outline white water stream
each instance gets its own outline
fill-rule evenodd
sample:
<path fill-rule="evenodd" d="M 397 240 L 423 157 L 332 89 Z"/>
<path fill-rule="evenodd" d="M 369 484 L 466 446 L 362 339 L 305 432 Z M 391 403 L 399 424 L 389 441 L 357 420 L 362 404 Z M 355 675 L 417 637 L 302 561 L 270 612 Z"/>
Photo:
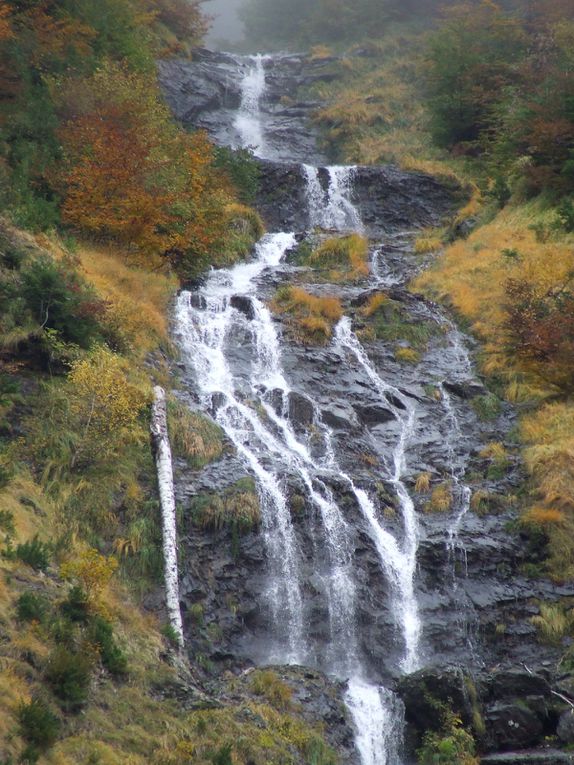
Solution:
<path fill-rule="evenodd" d="M 260 101 L 266 90 L 265 70 L 264 66 L 266 58 L 260 54 L 250 58 L 250 65 L 241 85 L 241 91 L 242 95 L 240 108 L 234 122 L 234 127 L 237 132 L 239 140 L 236 148 L 251 148 L 256 156 L 265 157 L 266 151 L 260 109 Z"/>
<path fill-rule="evenodd" d="M 315 665 L 348 683 L 345 699 L 355 724 L 357 748 L 363 765 L 401 765 L 403 706 L 395 695 L 371 679 L 361 654 L 354 566 L 353 533 L 329 485 L 330 479 L 344 482 L 354 498 L 379 558 L 380 574 L 390 585 L 390 607 L 402 645 L 401 670 L 411 673 L 420 666 L 421 623 L 415 591 L 416 560 L 419 536 L 416 512 L 404 481 L 410 443 L 417 424 L 417 403 L 381 377 L 352 329 L 350 319 L 345 317 L 337 324 L 332 349 L 348 362 L 394 416 L 398 436 L 385 461 L 385 479 L 395 492 L 400 519 L 393 534 L 386 526 L 375 500 L 341 468 L 332 432 L 322 419 L 320 404 L 307 394 L 313 410 L 314 429 L 323 443 L 320 458 L 305 437 L 297 435 L 289 419 L 290 384 L 283 366 L 281 340 L 270 312 L 257 294 L 261 279 L 275 270 L 296 240 L 292 233 L 280 232 L 263 237 L 251 262 L 213 272 L 194 296 L 184 291 L 177 300 L 176 319 L 181 349 L 203 406 L 212 412 L 257 483 L 268 572 L 267 598 L 272 624 L 266 655 L 267 661 Z M 329 645 L 315 645 L 307 630 L 300 550 L 290 514 L 286 481 L 290 477 L 302 485 L 321 522 L 328 571 L 322 574 L 322 587 L 329 614 Z M 352 202 L 353 167 L 333 166 L 322 171 L 304 164 L 310 226 L 357 233 L 363 230 L 360 214 Z M 265 94 L 265 56 L 252 57 L 242 84 L 242 102 L 234 123 L 240 147 L 251 147 L 259 157 L 267 156 L 259 103 Z M 445 390 L 445 414 L 454 444 L 459 423 Z M 252 309 L 247 316 L 232 306 L 232 297 L 248 298 Z M 452 525 L 452 540 L 457 537 L 465 503 Z M 241 343 L 243 363 L 237 367 L 232 352 Z M 453 481 L 460 484 L 461 475 L 453 469 Z"/>
<path fill-rule="evenodd" d="M 310 227 L 317 227 L 329 230 L 361 232 L 363 228 L 361 217 L 357 209 L 351 200 L 353 175 L 357 169 L 353 166 L 333 166 L 325 168 L 328 184 L 326 188 L 322 186 L 318 168 L 308 165 L 302 165 L 302 170 L 306 183 L 306 190 Z"/>

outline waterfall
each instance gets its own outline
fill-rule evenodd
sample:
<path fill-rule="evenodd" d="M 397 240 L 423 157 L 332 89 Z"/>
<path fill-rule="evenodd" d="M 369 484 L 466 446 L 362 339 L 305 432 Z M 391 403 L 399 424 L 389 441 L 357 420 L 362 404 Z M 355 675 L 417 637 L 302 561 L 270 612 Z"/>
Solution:
<path fill-rule="evenodd" d="M 284 450 L 256 413 L 240 399 L 238 392 L 240 386 L 226 358 L 227 343 L 234 327 L 243 317 L 230 305 L 232 295 L 250 295 L 255 289 L 255 281 L 265 268 L 277 264 L 285 252 L 295 241 L 293 235 L 281 233 L 267 236 L 257 245 L 256 260 L 228 270 L 214 271 L 200 292 L 205 309 L 194 308 L 188 292 L 182 292 L 177 302 L 176 319 L 181 347 L 205 408 L 209 410 L 216 399 L 220 401 L 215 418 L 257 480 L 262 517 L 263 535 L 269 566 L 269 586 L 267 597 L 270 602 L 276 636 L 282 636 L 270 648 L 270 657 L 286 662 L 303 663 L 307 653 L 303 632 L 303 604 L 299 572 L 298 547 L 279 471 L 267 466 L 257 454 L 265 455 L 269 450 L 279 461 Z M 271 367 L 260 354 L 261 373 L 266 377 Z M 264 343 L 259 335 L 255 342 Z"/>
<path fill-rule="evenodd" d="M 259 295 L 263 275 L 271 276 L 297 238 L 291 233 L 273 233 L 261 239 L 250 262 L 212 272 L 194 300 L 186 291 L 177 299 L 176 318 L 182 354 L 204 409 L 213 412 L 247 471 L 256 479 L 261 509 L 263 542 L 265 547 L 267 585 L 263 596 L 269 605 L 270 629 L 265 661 L 312 665 L 347 683 L 345 699 L 355 727 L 357 748 L 363 765 L 400 765 L 405 711 L 399 698 L 373 678 L 362 651 L 357 613 L 358 582 L 354 565 L 355 533 L 330 486 L 343 481 L 376 553 L 381 579 L 389 583 L 391 611 L 401 646 L 401 671 L 412 672 L 421 665 L 421 623 L 415 591 L 416 561 L 419 533 L 414 503 L 406 488 L 407 455 L 417 423 L 416 403 L 380 375 L 353 331 L 348 316 L 338 322 L 330 351 L 351 363 L 361 384 L 375 394 L 394 418 L 397 435 L 384 460 L 384 478 L 395 494 L 400 517 L 393 533 L 380 517 L 380 508 L 368 491 L 341 465 L 336 437 L 323 418 L 324 405 L 309 392 L 293 391 L 283 364 L 282 342 L 271 313 Z M 362 218 L 352 200 L 354 167 L 334 166 L 321 169 L 302 164 L 310 226 L 342 232 L 363 232 Z M 290 511 L 288 485 L 293 482 L 304 489 L 306 500 L 320 523 L 313 555 L 313 584 L 328 609 L 328 644 L 315 640 L 309 630 L 306 609 L 303 554 Z M 234 121 L 239 146 L 250 146 L 261 158 L 270 158 L 259 104 L 266 91 L 264 56 L 254 56 L 243 79 L 241 105 Z M 312 411 L 313 429 L 301 436 L 289 418 L 291 394 L 303 395 Z M 251 308 L 245 314 L 233 306 L 237 295 L 247 299 Z M 374 277 L 381 282 L 385 276 L 382 262 Z M 454 440 L 456 423 L 445 413 Z M 241 346 L 241 359 L 232 351 Z"/>
<path fill-rule="evenodd" d="M 266 57 L 259 55 L 250 57 L 251 64 L 248 71 L 241 84 L 241 105 L 234 122 L 234 127 L 239 137 L 238 148 L 251 148 L 257 156 L 266 156 L 260 108 L 260 101 L 266 90 L 266 83 L 264 63 Z"/>
<path fill-rule="evenodd" d="M 306 198 L 309 215 L 309 228 L 324 227 L 324 209 L 325 193 L 321 185 L 317 168 L 310 165 L 304 164 L 302 167 L 303 175 L 306 182 Z"/>
<path fill-rule="evenodd" d="M 312 228 L 317 227 L 329 230 L 359 232 L 363 231 L 363 226 L 360 214 L 356 207 L 351 200 L 352 192 L 352 181 L 356 168 L 352 166 L 333 166 L 325 168 L 328 180 L 328 184 L 326 189 L 322 187 L 318 168 L 306 164 L 301 166 L 306 185 L 306 196 L 309 213 L 309 223 Z"/>
<path fill-rule="evenodd" d="M 439 389 L 441 396 L 441 402 L 445 412 L 445 422 L 447 426 L 447 431 L 445 441 L 447 462 L 452 480 L 456 512 L 447 529 L 447 547 L 450 555 L 455 556 L 460 530 L 464 517 L 470 509 L 471 489 L 461 481 L 466 465 L 457 463 L 454 445 L 461 436 L 461 431 L 459 421 L 449 393 L 442 381 L 439 385 Z M 464 548 L 461 549 L 466 559 Z"/>
<path fill-rule="evenodd" d="M 393 451 L 388 477 L 395 489 L 401 511 L 404 531 L 404 540 L 402 545 L 387 531 L 382 527 L 377 518 L 375 506 L 363 490 L 356 490 L 360 506 L 366 519 L 384 570 L 393 586 L 395 595 L 393 605 L 396 617 L 402 628 L 405 645 L 405 653 L 402 663 L 404 672 L 411 672 L 418 668 L 421 626 L 414 588 L 414 578 L 416 570 L 416 556 L 418 544 L 418 526 L 413 502 L 402 480 L 406 467 L 406 451 L 415 426 L 416 410 L 407 397 L 398 390 L 384 381 L 375 370 L 363 348 L 351 330 L 350 321 L 346 316 L 337 325 L 335 333 L 335 343 L 353 356 L 374 388 L 394 415 L 400 427 L 400 436 Z M 394 403 L 397 399 L 404 408 L 398 408 Z"/>
<path fill-rule="evenodd" d="M 358 211 L 351 201 L 352 181 L 356 168 L 352 166 L 333 166 L 327 168 L 329 179 L 329 183 L 324 227 L 334 229 L 339 231 L 348 229 L 354 231 L 362 231 L 363 227 L 362 221 Z"/>
<path fill-rule="evenodd" d="M 357 730 L 356 744 L 361 758 L 362 765 L 399 765 L 403 738 L 404 709 L 398 697 L 383 687 L 378 687 L 353 677 L 349 682 L 345 700 L 355 722 Z"/>

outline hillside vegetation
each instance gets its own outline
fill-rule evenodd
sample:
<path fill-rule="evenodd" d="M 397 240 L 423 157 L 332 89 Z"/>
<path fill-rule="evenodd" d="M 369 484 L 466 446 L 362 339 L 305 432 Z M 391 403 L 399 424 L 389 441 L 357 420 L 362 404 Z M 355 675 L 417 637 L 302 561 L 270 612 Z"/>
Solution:
<path fill-rule="evenodd" d="M 249 254 L 264 225 L 249 205 L 257 179 L 248 158 L 214 148 L 203 133 L 185 133 L 173 122 L 156 85 L 154 63 L 159 56 L 190 53 L 207 28 L 198 1 L 171 0 L 0 0 L 0 762 L 123 765 L 335 763 L 322 729 L 303 721 L 289 685 L 270 672 L 220 682 L 221 703 L 205 696 L 200 655 L 190 667 L 172 647 L 173 635 L 156 612 L 143 609 L 162 586 L 161 533 L 148 426 L 152 384 L 170 385 L 169 303 L 181 282 L 198 278 L 210 265 L 227 265 Z M 313 57 L 346 52 L 330 64 L 337 79 L 313 87 L 329 103 L 315 115 L 331 155 L 357 162 L 392 162 L 456 179 L 471 190 L 471 201 L 449 229 L 423 233 L 417 251 L 445 250 L 413 287 L 450 303 L 483 342 L 482 367 L 497 390 L 523 410 L 519 433 L 531 478 L 519 525 L 546 560 L 535 572 L 561 579 L 574 575 L 573 425 L 574 275 L 574 12 L 569 0 L 493 3 L 488 0 L 445 4 L 440 0 L 315 0 L 288 4 L 274 0 L 248 0 L 245 12 L 250 41 L 270 47 L 314 45 Z M 211 421 L 184 410 L 170 391 L 170 421 L 175 452 L 194 468 L 215 459 L 223 449 L 221 434 Z M 336 300 L 291 287 L 274 297 L 295 332 L 321 345 L 342 311 Z M 310 264 L 320 256 L 329 272 L 352 282 L 365 276 L 366 245 L 360 238 L 327 241 L 305 254 Z M 231 495 L 222 506 L 207 496 L 198 524 L 258 523 L 256 507 L 243 519 Z M 381 298 L 371 305 L 375 332 L 391 333 L 395 309 Z M 475 228 L 467 239 L 454 241 L 461 220 Z"/>
<path fill-rule="evenodd" d="M 162 578 L 161 529 L 149 429 L 152 384 L 173 387 L 168 366 L 173 353 L 168 331 L 169 305 L 182 280 L 198 277 L 209 265 L 228 264 L 248 255 L 264 228 L 259 216 L 248 206 L 257 178 L 247 159 L 213 147 L 204 134 L 185 133 L 172 121 L 155 84 L 154 59 L 171 53 L 188 54 L 207 26 L 197 3 L 180 0 L 102 0 L 98 2 L 0 2 L 0 733 L 1 763 L 76 763 L 180 765 L 198 763 L 334 762 L 320 730 L 302 720 L 289 688 L 275 675 L 216 690 L 233 700 L 218 704 L 202 690 L 200 657 L 191 665 L 175 650 L 172 630 L 162 622 L 161 609 L 144 610 L 143 602 L 161 602 Z M 222 453 L 221 433 L 212 422 L 185 409 L 169 392 L 169 415 L 175 453 L 196 468 Z"/>

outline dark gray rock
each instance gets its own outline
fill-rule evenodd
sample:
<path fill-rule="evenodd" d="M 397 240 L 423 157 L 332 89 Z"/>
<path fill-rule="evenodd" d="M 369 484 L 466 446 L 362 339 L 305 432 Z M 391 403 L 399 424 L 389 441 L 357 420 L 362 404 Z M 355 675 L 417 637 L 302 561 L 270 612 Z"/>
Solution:
<path fill-rule="evenodd" d="M 443 384 L 444 388 L 451 393 L 464 399 L 471 399 L 484 394 L 488 392 L 487 391 L 483 384 L 476 380 L 463 382 L 446 380 Z"/>
<path fill-rule="evenodd" d="M 556 750 L 549 750 L 522 752 L 513 752 L 487 755 L 481 758 L 481 765 L 574 765 L 574 755 Z"/>
<path fill-rule="evenodd" d="M 444 723 L 444 709 L 449 709 L 458 714 L 466 725 L 472 721 L 472 707 L 466 690 L 464 673 L 460 669 L 452 668 L 450 669 L 425 669 L 401 678 L 397 685 L 397 692 L 405 706 L 405 714 L 411 740 L 415 740 L 419 744 L 426 731 L 439 731 Z"/>
<path fill-rule="evenodd" d="M 545 699 L 549 699 L 551 695 L 551 689 L 547 679 L 538 674 L 519 669 L 514 669 L 497 672 L 489 676 L 485 690 L 487 698 L 494 699 L 502 699 L 532 697 L 540 697 Z"/>
<path fill-rule="evenodd" d="M 288 395 L 288 413 L 290 421 L 298 428 L 306 428 L 312 424 L 314 420 L 314 411 L 313 404 L 304 396 L 296 392 L 292 391 Z"/>
<path fill-rule="evenodd" d="M 253 320 L 255 316 L 253 304 L 252 300 L 248 297 L 241 295 L 235 295 L 231 297 L 230 302 L 232 306 L 246 316 L 246 319 Z"/>
<path fill-rule="evenodd" d="M 359 406 L 355 407 L 358 414 L 362 422 L 367 425 L 384 423 L 395 419 L 394 413 L 389 409 L 380 406 L 372 405 L 368 405 L 364 406 Z"/>
<path fill-rule="evenodd" d="M 574 744 L 574 711 L 571 709 L 566 710 L 568 711 L 563 712 L 559 719 L 557 730 L 557 735 L 564 744 L 570 745 Z"/>
<path fill-rule="evenodd" d="M 543 731 L 543 723 L 539 716 L 523 702 L 517 701 L 515 702 L 498 702 L 487 707 L 484 714 L 484 720 L 487 732 L 488 748 L 494 751 L 502 751 L 523 748 L 540 743 Z"/>

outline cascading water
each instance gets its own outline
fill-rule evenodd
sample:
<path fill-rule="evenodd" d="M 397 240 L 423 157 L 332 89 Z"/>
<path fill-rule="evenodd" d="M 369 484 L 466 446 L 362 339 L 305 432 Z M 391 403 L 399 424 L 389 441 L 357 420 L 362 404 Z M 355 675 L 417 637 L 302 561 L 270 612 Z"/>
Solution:
<path fill-rule="evenodd" d="M 418 539 L 418 531 L 414 504 L 402 480 L 406 465 L 406 450 L 415 425 L 416 410 L 409 400 L 397 389 L 387 384 L 375 370 L 366 353 L 351 329 L 350 320 L 345 317 L 339 323 L 335 332 L 335 341 L 338 346 L 347 350 L 356 360 L 370 382 L 397 419 L 400 429 L 399 438 L 392 455 L 388 478 L 395 489 L 401 510 L 404 533 L 404 541 L 402 547 L 393 536 L 381 526 L 377 519 L 375 506 L 363 490 L 356 490 L 361 508 L 366 519 L 383 567 L 393 586 L 395 596 L 393 605 L 397 620 L 401 624 L 405 645 L 405 654 L 402 664 L 404 671 L 411 672 L 416 669 L 419 661 L 418 654 L 421 628 L 414 588 Z M 397 399 L 403 408 L 399 409 L 392 401 Z"/>
<path fill-rule="evenodd" d="M 187 292 L 181 292 L 176 309 L 176 320 L 181 344 L 204 405 L 209 410 L 218 399 L 216 419 L 226 433 L 257 479 L 262 514 L 263 532 L 270 568 L 268 593 L 275 624 L 286 625 L 286 645 L 271 647 L 270 653 L 285 661 L 302 662 L 307 654 L 303 633 L 303 606 L 299 573 L 297 545 L 286 500 L 279 476 L 263 464 L 255 452 L 281 454 L 281 446 L 253 410 L 239 399 L 237 383 L 226 357 L 226 347 L 231 330 L 240 315 L 230 304 L 232 295 L 248 295 L 254 291 L 256 278 L 268 266 L 278 263 L 286 249 L 294 244 L 294 236 L 287 234 L 276 234 L 264 238 L 257 247 L 257 259 L 250 263 L 238 265 L 232 270 L 214 271 L 201 291 L 205 310 L 194 308 Z M 259 361 L 266 377 L 274 362 L 267 366 L 261 354 Z"/>
<path fill-rule="evenodd" d="M 237 148 L 251 148 L 256 156 L 265 156 L 265 146 L 260 111 L 260 101 L 266 90 L 265 67 L 265 57 L 260 54 L 250 58 L 251 64 L 247 74 L 242 81 L 241 88 L 242 95 L 240 108 L 234 123 L 234 127 L 237 132 L 239 140 Z"/>
<path fill-rule="evenodd" d="M 308 392 L 303 394 L 312 411 L 313 432 L 304 436 L 295 431 L 289 415 L 291 388 L 283 363 L 282 342 L 268 308 L 258 295 L 263 275 L 272 277 L 287 251 L 297 243 L 294 234 L 278 233 L 263 237 L 251 262 L 213 272 L 194 297 L 184 291 L 177 302 L 176 319 L 183 353 L 203 406 L 212 413 L 257 482 L 262 516 L 262 534 L 265 545 L 271 625 L 263 661 L 308 664 L 348 683 L 345 699 L 356 729 L 356 745 L 363 765 L 400 765 L 404 712 L 400 699 L 373 678 L 363 652 L 357 613 L 358 587 L 354 562 L 355 532 L 330 487 L 335 482 L 344 482 L 376 551 L 380 578 L 390 586 L 390 607 L 401 646 L 401 670 L 409 673 L 420 667 L 422 626 L 415 591 L 416 563 L 419 535 L 416 512 L 405 482 L 408 452 L 417 424 L 417 402 L 381 377 L 345 316 L 337 325 L 331 350 L 337 357 L 349 360 L 361 382 L 393 416 L 396 439 L 384 456 L 384 479 L 394 492 L 400 517 L 393 533 L 385 526 L 375 499 L 343 468 L 335 435 L 326 424 L 321 403 Z M 353 232 L 363 232 L 361 217 L 352 200 L 353 167 L 334 166 L 322 169 L 303 164 L 310 227 Z M 308 631 L 302 554 L 289 509 L 287 483 L 291 480 L 303 489 L 320 522 L 320 560 L 314 561 L 315 582 L 328 609 L 329 624 L 328 644 L 318 642 Z M 234 123 L 240 147 L 252 147 L 258 156 L 268 158 L 259 102 L 266 91 L 264 56 L 255 56 L 243 81 L 241 106 Z M 443 402 L 453 444 L 456 437 L 457 417 L 445 394 Z M 243 313 L 234 307 L 234 296 L 249 300 L 250 310 Z M 249 364 L 237 366 L 232 350 L 240 346 Z M 455 466 L 454 451 L 447 453 L 448 463 Z M 383 282 L 382 266 L 374 278 Z M 453 469 L 453 482 L 463 476 Z M 453 540 L 459 531 L 453 523 Z"/>
<path fill-rule="evenodd" d="M 352 179 L 356 168 L 352 166 L 332 166 L 325 168 L 328 180 L 327 189 L 322 187 L 318 168 L 308 165 L 303 165 L 302 170 L 306 183 L 306 193 L 310 226 L 339 231 L 352 231 L 359 232 L 363 230 L 363 225 L 360 214 L 351 200 L 352 190 Z"/>

